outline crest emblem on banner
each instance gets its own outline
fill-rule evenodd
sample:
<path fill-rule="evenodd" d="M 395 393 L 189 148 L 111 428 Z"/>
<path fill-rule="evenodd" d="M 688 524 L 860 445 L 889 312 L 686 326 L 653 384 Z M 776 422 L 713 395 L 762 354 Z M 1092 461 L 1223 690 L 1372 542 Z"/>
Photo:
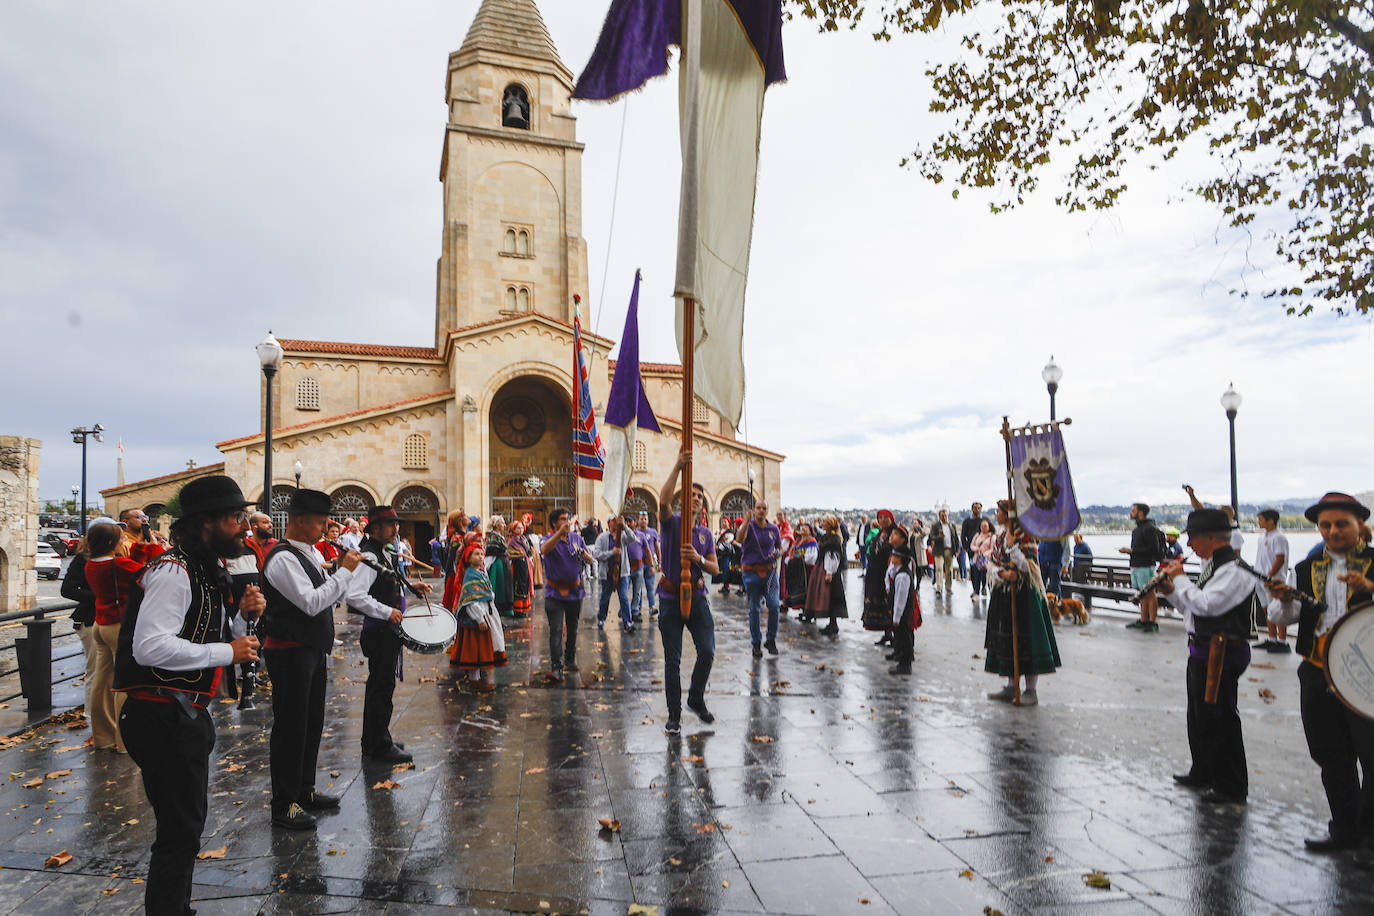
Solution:
<path fill-rule="evenodd" d="M 1030 459 L 1024 473 L 1028 494 L 1036 507 L 1046 511 L 1053 510 L 1063 488 L 1054 481 L 1058 469 L 1047 458 Z"/>

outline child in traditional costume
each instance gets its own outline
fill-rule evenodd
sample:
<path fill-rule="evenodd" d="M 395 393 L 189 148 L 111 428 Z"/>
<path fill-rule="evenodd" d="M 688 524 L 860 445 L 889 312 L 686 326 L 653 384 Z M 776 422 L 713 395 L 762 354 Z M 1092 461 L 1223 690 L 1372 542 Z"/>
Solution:
<path fill-rule="evenodd" d="M 462 559 L 464 570 L 457 612 L 458 631 L 450 652 L 451 666 L 469 671 L 477 689 L 484 692 L 495 688 L 492 669 L 507 664 L 502 624 L 494 604 L 494 595 L 491 582 L 484 570 L 484 546 L 478 541 L 465 546 Z"/>
<path fill-rule="evenodd" d="M 988 606 L 985 642 L 985 671 L 1005 676 L 1009 682 L 1002 689 L 988 694 L 989 700 L 1012 701 L 1015 692 L 1013 658 L 1013 607 L 1016 621 L 1016 652 L 1019 662 L 1019 673 L 1025 677 L 1025 689 L 1021 696 L 1021 705 L 1035 705 L 1038 701 L 1036 688 L 1039 675 L 1053 673 L 1061 663 L 1037 562 L 1034 542 L 1020 527 L 1010 513 L 1015 509 L 1007 499 L 998 502 L 997 521 L 1002 528 L 994 544 L 989 563 L 992 585 Z"/>
<path fill-rule="evenodd" d="M 897 664 L 888 672 L 895 675 L 910 675 L 914 659 L 914 633 L 921 625 L 922 619 L 914 574 L 914 556 L 910 549 L 908 532 L 901 525 L 891 528 L 887 572 L 885 577 L 889 619 L 892 627 L 894 651 L 887 657 Z M 868 576 L 877 578 L 878 572 L 870 561 Z"/>

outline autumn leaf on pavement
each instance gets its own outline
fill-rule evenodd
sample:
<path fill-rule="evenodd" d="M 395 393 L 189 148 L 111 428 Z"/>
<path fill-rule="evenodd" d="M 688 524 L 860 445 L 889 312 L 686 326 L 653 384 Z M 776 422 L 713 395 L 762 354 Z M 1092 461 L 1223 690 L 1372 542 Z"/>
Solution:
<path fill-rule="evenodd" d="M 1110 880 L 1102 871 L 1098 870 L 1093 872 L 1082 875 L 1082 879 L 1087 886 L 1099 889 L 1111 889 L 1111 884 Z"/>
<path fill-rule="evenodd" d="M 765 735 L 752 735 L 752 740 L 757 743 L 771 743 L 774 741 L 773 737 Z"/>
<path fill-rule="evenodd" d="M 197 855 L 197 860 L 223 859 L 227 854 L 227 845 L 217 849 L 200 851 Z"/>
<path fill-rule="evenodd" d="M 375 783 L 371 788 L 375 790 L 380 789 L 385 789 L 389 790 L 401 788 L 401 784 L 397 783 L 389 778 Z"/>
<path fill-rule="evenodd" d="M 50 856 L 45 861 L 44 868 L 55 868 L 63 866 L 70 862 L 73 856 L 65 849 Z"/>
<path fill-rule="evenodd" d="M 70 769 L 64 769 L 47 773 L 45 777 L 47 779 L 54 779 L 70 775 L 73 771 Z"/>
<path fill-rule="evenodd" d="M 606 818 L 602 818 L 598 821 L 602 828 L 613 833 L 618 833 L 620 829 L 621 825 L 620 821 L 616 819 Z"/>

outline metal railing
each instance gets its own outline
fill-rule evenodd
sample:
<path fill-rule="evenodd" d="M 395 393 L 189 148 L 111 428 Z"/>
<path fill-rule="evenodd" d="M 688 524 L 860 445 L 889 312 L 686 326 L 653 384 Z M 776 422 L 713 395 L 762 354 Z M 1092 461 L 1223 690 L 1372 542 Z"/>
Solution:
<path fill-rule="evenodd" d="M 72 601 L 57 601 L 23 611 L 0 614 L 0 625 L 23 621 L 26 635 L 15 638 L 14 645 L 16 666 L 0 671 L 0 680 L 18 674 L 19 691 L 0 696 L 0 702 L 7 702 L 22 697 L 26 699 L 28 713 L 45 712 L 52 708 L 53 688 L 55 684 L 70 681 L 85 675 L 84 661 L 76 673 L 53 679 L 54 663 L 80 656 L 84 658 L 84 650 L 80 647 L 53 655 L 54 644 L 66 639 L 79 636 L 75 631 L 54 637 L 51 631 L 57 615 L 75 609 L 76 603 Z"/>

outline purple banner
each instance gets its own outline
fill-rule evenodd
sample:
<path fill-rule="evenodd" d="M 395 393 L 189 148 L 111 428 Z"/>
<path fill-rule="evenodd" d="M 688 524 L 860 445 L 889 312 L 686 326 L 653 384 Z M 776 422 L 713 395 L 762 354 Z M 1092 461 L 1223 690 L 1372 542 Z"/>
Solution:
<path fill-rule="evenodd" d="M 1065 537 L 1078 528 L 1081 521 L 1061 432 L 1057 428 L 1050 432 L 1014 436 L 1010 442 L 1013 488 L 1020 524 L 1028 534 L 1041 539 L 1055 539 Z"/>

